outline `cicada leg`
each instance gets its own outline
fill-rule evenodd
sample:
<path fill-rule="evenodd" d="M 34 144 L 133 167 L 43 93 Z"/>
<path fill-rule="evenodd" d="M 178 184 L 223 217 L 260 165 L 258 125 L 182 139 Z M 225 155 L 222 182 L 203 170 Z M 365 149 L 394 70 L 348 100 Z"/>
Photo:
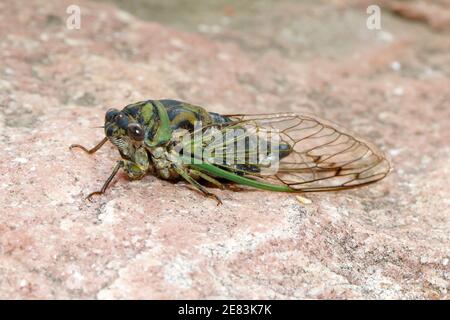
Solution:
<path fill-rule="evenodd" d="M 228 182 L 224 183 L 222 183 L 216 179 L 198 170 L 193 169 L 189 169 L 189 175 L 192 177 L 199 177 L 209 182 L 222 190 L 227 189 L 234 192 L 239 192 L 245 190 L 245 189 L 236 184 Z"/>
<path fill-rule="evenodd" d="M 124 162 L 122 161 L 118 161 L 112 172 L 99 191 L 95 191 L 89 194 L 89 195 L 85 198 L 90 200 L 92 196 L 104 194 L 109 185 L 119 170 L 121 168 L 124 166 Z"/>
<path fill-rule="evenodd" d="M 221 199 L 216 195 L 210 192 L 198 182 L 193 178 L 190 176 L 188 172 L 181 168 L 175 166 L 174 168 L 176 172 L 188 182 L 197 190 L 201 192 L 206 196 L 212 198 L 214 198 L 217 202 L 217 206 L 221 205 L 222 203 Z M 212 178 L 208 176 L 208 177 L 212 179 Z"/>
<path fill-rule="evenodd" d="M 78 148 L 82 149 L 84 151 L 89 154 L 92 154 L 99 150 L 107 141 L 109 139 L 106 137 L 100 141 L 97 145 L 90 149 L 88 149 L 85 147 L 81 145 L 77 144 L 72 144 L 69 148 L 69 149 Z"/>
<path fill-rule="evenodd" d="M 239 186 L 239 185 L 232 183 L 226 183 L 225 186 L 225 188 L 231 191 L 236 192 L 241 192 L 247 190 L 244 188 Z"/>
<path fill-rule="evenodd" d="M 206 174 L 201 172 L 201 171 L 191 169 L 189 170 L 189 174 L 191 177 L 194 176 L 199 177 L 209 182 L 222 190 L 225 189 L 224 185 L 220 182 L 212 177 Z"/>

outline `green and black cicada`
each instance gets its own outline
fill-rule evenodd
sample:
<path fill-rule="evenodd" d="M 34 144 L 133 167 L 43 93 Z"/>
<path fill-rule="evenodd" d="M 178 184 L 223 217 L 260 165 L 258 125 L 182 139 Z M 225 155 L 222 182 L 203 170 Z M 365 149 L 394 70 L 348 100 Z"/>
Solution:
<path fill-rule="evenodd" d="M 93 192 L 88 197 L 98 194 L 103 194 L 118 171 L 122 168 L 130 179 L 139 179 L 149 173 L 167 180 L 184 179 L 205 195 L 214 198 L 220 203 L 220 199 L 199 182 L 203 180 L 222 188 L 226 182 L 272 191 L 297 193 L 340 190 L 366 185 L 384 178 L 390 171 L 390 163 L 375 146 L 340 129 L 335 125 L 315 117 L 290 113 L 255 115 L 222 115 L 207 111 L 201 107 L 174 100 L 149 100 L 128 105 L 123 110 L 111 109 L 106 112 L 104 129 L 106 137 L 91 150 L 75 143 L 71 148 L 80 148 L 90 154 L 94 153 L 109 140 L 119 151 L 121 158 L 104 184 L 100 191 Z"/>

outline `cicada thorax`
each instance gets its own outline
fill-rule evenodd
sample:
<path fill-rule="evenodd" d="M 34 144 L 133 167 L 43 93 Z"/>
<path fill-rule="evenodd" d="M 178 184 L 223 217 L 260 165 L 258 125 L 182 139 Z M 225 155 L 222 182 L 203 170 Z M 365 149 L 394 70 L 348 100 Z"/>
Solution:
<path fill-rule="evenodd" d="M 204 108 L 176 100 L 162 99 L 164 100 L 147 100 L 128 105 L 122 110 L 124 114 L 138 122 L 146 128 L 146 139 L 152 139 L 161 124 L 159 114 L 157 108 L 157 103 L 163 105 L 167 113 L 172 131 L 175 131 L 179 129 L 185 129 L 192 132 L 196 126 L 208 126 L 212 124 L 222 124 L 230 121 L 230 119 L 219 114 L 206 111 Z"/>

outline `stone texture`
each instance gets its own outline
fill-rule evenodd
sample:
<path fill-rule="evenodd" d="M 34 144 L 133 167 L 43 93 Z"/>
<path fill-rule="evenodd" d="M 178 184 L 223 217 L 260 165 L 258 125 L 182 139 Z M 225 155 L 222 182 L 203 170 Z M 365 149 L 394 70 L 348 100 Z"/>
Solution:
<path fill-rule="evenodd" d="M 3 144 L 0 165 L 0 297 L 10 299 L 107 298 L 274 298 L 278 299 L 305 298 L 396 298 L 449 299 L 450 270 L 449 150 L 450 89 L 450 35 L 444 31 L 437 33 L 427 26 L 383 12 L 383 30 L 371 31 L 365 28 L 366 13 L 360 2 L 279 2 L 271 7 L 265 2 L 249 14 L 235 4 L 220 11 L 220 25 L 201 24 L 198 32 L 188 32 L 162 24 L 140 20 L 110 4 L 79 1 L 82 12 L 81 30 L 66 29 L 66 8 L 72 1 L 28 1 L 26 6 L 10 0 L 0 2 L 0 133 Z M 173 184 L 149 176 L 140 181 L 128 182 L 122 173 L 105 195 L 89 203 L 84 197 L 103 183 L 119 154 L 109 145 L 92 156 L 67 149 L 72 142 L 93 145 L 103 137 L 101 129 L 91 128 L 102 124 L 104 111 L 139 100 L 166 97 L 183 99 L 222 113 L 295 111 L 315 113 L 353 129 L 382 147 L 391 156 L 395 171 L 386 179 L 369 187 L 345 192 L 304 195 L 313 203 L 301 203 L 292 195 L 255 191 L 236 192 L 215 190 L 224 203 L 220 208 L 182 183 Z"/>
<path fill-rule="evenodd" d="M 404 17 L 415 20 L 421 21 L 426 23 L 436 30 L 450 30 L 450 0 L 441 0 L 439 1 L 429 2 L 423 1 L 414 1 L 408 2 L 392 1 L 387 3 L 390 8 L 396 13 Z"/>

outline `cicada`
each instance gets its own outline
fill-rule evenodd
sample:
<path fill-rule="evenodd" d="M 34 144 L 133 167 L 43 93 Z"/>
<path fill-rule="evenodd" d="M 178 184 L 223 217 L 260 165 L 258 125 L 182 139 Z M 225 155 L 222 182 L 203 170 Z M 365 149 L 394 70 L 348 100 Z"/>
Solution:
<path fill-rule="evenodd" d="M 88 149 L 78 144 L 71 145 L 70 148 L 80 148 L 89 154 L 96 153 L 108 140 L 116 147 L 121 157 L 100 190 L 89 194 L 87 198 L 104 193 L 119 170 L 123 170 L 130 179 L 142 179 L 147 173 L 166 180 L 185 180 L 205 196 L 215 198 L 220 205 L 221 200 L 205 186 L 206 182 L 221 188 L 229 187 L 234 188 L 238 185 L 272 191 L 297 193 L 342 190 L 367 185 L 383 178 L 390 172 L 390 163 L 380 150 L 370 143 L 329 122 L 314 116 L 291 113 L 282 113 L 251 115 L 243 114 L 223 115 L 207 111 L 202 107 L 175 100 L 147 100 L 125 106 L 122 110 L 110 109 L 105 114 L 104 132 L 106 136 L 93 149 Z"/>

